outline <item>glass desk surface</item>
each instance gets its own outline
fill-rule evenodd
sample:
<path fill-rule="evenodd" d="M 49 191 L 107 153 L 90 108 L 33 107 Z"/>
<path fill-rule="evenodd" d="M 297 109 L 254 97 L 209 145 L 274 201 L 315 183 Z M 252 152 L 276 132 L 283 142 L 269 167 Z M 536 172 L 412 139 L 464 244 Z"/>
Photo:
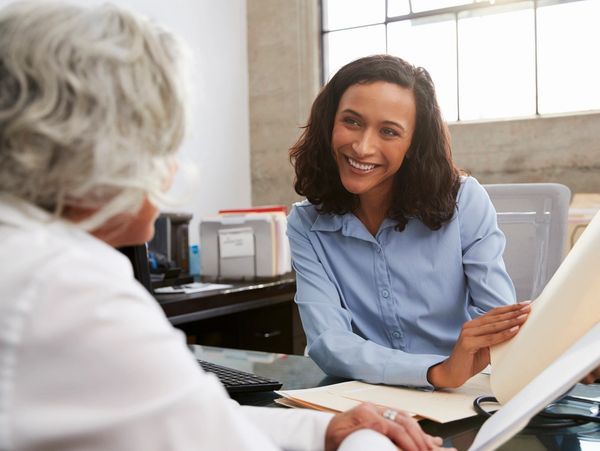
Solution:
<path fill-rule="evenodd" d="M 196 358 L 278 380 L 283 383 L 282 389 L 299 389 L 334 384 L 346 380 L 328 376 L 309 358 L 302 356 L 239 350 L 195 345 L 189 346 Z M 586 423 L 576 426 L 557 428 L 526 428 L 499 449 L 501 451 L 600 451 L 600 423 Z M 486 419 L 482 417 L 472 417 L 467 419 L 441 424 L 426 420 L 420 422 L 427 433 L 444 437 L 444 445 L 454 447 L 459 451 L 467 450 L 474 439 L 478 429 Z M 273 400 L 280 397 L 273 392 L 241 394 L 233 396 L 240 404 L 249 405 L 279 407 Z M 600 384 L 591 387 L 600 397 Z"/>

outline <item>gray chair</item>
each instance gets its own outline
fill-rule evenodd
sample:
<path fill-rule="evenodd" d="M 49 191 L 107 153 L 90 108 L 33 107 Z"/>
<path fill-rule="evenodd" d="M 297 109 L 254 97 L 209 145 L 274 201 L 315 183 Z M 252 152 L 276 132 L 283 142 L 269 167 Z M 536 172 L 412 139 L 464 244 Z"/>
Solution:
<path fill-rule="evenodd" d="M 497 212 L 498 224 L 506 237 L 507 243 L 503 256 L 507 270 L 514 283 L 518 300 L 535 299 L 541 292 L 560 265 L 564 256 L 567 231 L 567 219 L 571 193 L 568 187 L 554 183 L 525 183 L 521 184 L 496 184 L 484 185 Z"/>

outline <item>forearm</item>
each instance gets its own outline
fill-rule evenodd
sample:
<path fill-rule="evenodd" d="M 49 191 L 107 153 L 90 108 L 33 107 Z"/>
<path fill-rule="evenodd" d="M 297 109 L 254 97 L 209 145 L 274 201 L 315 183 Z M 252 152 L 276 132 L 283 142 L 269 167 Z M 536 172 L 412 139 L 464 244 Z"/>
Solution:
<path fill-rule="evenodd" d="M 365 340 L 351 332 L 331 331 L 322 335 L 309 347 L 309 355 L 326 373 L 331 375 L 364 381 L 370 383 L 381 383 L 391 385 L 400 385 L 432 388 L 427 379 L 427 372 L 430 367 L 446 359 L 444 355 L 418 354 L 412 354 L 379 345 L 371 341 Z"/>

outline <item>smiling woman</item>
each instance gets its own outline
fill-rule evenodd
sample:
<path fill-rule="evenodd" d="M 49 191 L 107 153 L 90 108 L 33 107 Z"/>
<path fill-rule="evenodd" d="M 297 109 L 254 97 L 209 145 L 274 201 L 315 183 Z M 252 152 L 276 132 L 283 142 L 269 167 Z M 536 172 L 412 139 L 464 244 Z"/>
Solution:
<path fill-rule="evenodd" d="M 529 304 L 515 304 L 514 288 L 501 261 L 505 240 L 496 223 L 496 213 L 486 193 L 476 180 L 463 174 L 452 162 L 448 133 L 440 113 L 433 84 L 426 69 L 415 67 L 399 58 L 384 54 L 360 59 L 342 67 L 315 99 L 307 127 L 290 152 L 296 173 L 295 189 L 308 200 L 295 205 L 288 221 L 288 232 L 297 279 L 296 299 L 307 336 L 309 355 L 329 374 L 378 383 L 432 387 L 453 387 L 461 385 L 489 363 L 488 347 L 514 336 L 528 316 Z"/>
<path fill-rule="evenodd" d="M 372 234 L 375 235 L 391 201 L 393 178 L 400 168 L 411 143 L 416 116 L 414 96 L 411 90 L 392 83 L 382 82 L 374 82 L 367 84 L 357 84 L 349 87 L 341 97 L 332 132 L 332 151 L 338 167 L 341 183 L 347 191 L 359 197 L 361 201 L 356 213 Z M 372 217 L 376 220 L 373 224 L 366 223 Z"/>

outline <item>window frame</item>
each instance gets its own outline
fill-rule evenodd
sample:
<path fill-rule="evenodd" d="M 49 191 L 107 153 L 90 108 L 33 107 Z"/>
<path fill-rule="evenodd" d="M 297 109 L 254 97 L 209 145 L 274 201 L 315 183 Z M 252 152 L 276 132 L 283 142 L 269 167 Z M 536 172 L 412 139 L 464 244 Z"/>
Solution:
<path fill-rule="evenodd" d="M 388 40 L 388 25 L 397 22 L 446 15 L 453 15 L 456 29 L 455 39 L 456 55 L 456 119 L 448 122 L 452 123 L 463 122 L 494 122 L 500 120 L 522 119 L 528 117 L 540 117 L 547 116 L 539 112 L 538 31 L 538 8 L 553 5 L 585 1 L 590 0 L 496 0 L 480 1 L 457 6 L 433 9 L 414 13 L 412 3 L 416 0 L 407 0 L 410 8 L 410 13 L 396 16 L 388 16 L 388 6 L 389 0 L 385 0 L 385 18 L 383 22 L 371 23 L 342 28 L 330 29 L 325 29 L 325 4 L 327 0 L 320 0 L 320 24 L 321 34 L 320 38 L 321 56 L 321 65 L 320 76 L 321 86 L 325 83 L 328 74 L 326 74 L 328 51 L 326 47 L 326 35 L 332 32 L 337 32 L 381 25 L 385 26 L 385 48 L 387 53 L 389 49 Z M 533 44 L 534 52 L 532 56 L 534 60 L 534 85 L 535 111 L 534 116 L 515 116 L 473 120 L 467 120 L 461 119 L 460 99 L 460 82 L 459 47 L 459 17 L 461 13 L 477 11 L 490 11 L 508 5 L 518 5 L 532 4 L 533 12 Z M 599 110 L 574 111 L 567 111 L 548 114 L 548 116 L 580 114 Z"/>

